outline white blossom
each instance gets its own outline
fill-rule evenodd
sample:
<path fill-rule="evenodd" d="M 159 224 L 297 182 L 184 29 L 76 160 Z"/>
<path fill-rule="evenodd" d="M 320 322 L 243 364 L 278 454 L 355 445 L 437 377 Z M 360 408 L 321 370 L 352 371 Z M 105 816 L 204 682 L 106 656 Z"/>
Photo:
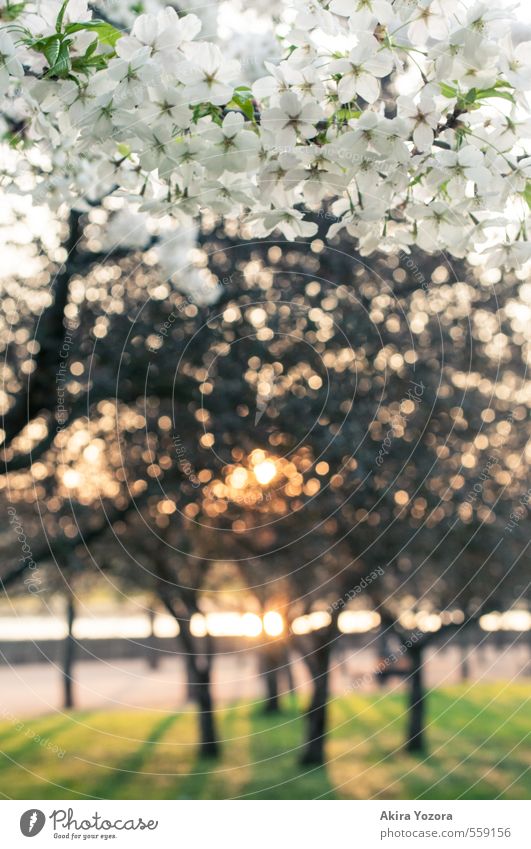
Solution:
<path fill-rule="evenodd" d="M 405 121 L 412 133 L 413 140 L 418 150 L 423 151 L 430 150 L 434 140 L 434 133 L 440 118 L 440 114 L 435 108 L 434 101 L 430 98 L 422 95 L 418 102 L 414 102 L 411 98 L 404 96 L 398 98 L 397 105 L 398 116 Z"/>
<path fill-rule="evenodd" d="M 318 132 L 317 124 L 323 116 L 322 109 L 315 103 L 309 103 L 303 104 L 294 92 L 290 91 L 281 95 L 278 107 L 274 107 L 264 110 L 261 123 L 264 130 L 269 131 L 276 146 L 287 147 L 295 146 L 298 138 L 309 139 L 314 137 Z"/>
<path fill-rule="evenodd" d="M 371 35 L 360 35 L 357 46 L 350 51 L 347 59 L 341 59 L 330 62 L 329 69 L 332 73 L 340 73 L 341 77 L 338 87 L 338 95 L 341 103 L 347 103 L 360 96 L 369 103 L 373 103 L 378 99 L 380 92 L 379 78 L 385 77 L 391 72 L 393 65 L 393 59 L 388 51 L 381 51 L 378 41 Z"/>
<path fill-rule="evenodd" d="M 204 210 L 240 217 L 261 237 L 278 229 L 287 239 L 313 236 L 316 225 L 307 220 L 307 211 L 329 202 L 335 218 L 328 235 L 347 230 L 361 252 L 407 250 L 413 245 L 465 257 L 468 252 L 509 267 L 528 263 L 531 184 L 530 31 L 516 22 L 510 5 L 456 0 L 293 0 L 294 12 L 276 3 L 280 40 L 264 63 L 264 45 L 272 44 L 272 24 L 248 44 L 261 45 L 259 58 L 245 54 L 246 41 L 232 26 L 232 44 L 214 43 L 216 10 L 205 11 L 198 0 L 190 1 L 197 14 L 178 15 L 165 0 L 145 0 L 140 16 L 131 0 L 115 0 L 105 12 L 120 29 L 96 22 L 86 0 L 69 0 L 60 21 L 61 0 L 28 0 L 0 30 L 0 93 L 5 146 L 25 139 L 16 149 L 19 167 L 5 167 L 4 181 L 9 192 L 32 192 L 39 202 L 85 209 L 111 191 L 146 216 L 158 216 L 187 224 Z M 262 0 L 258 14 L 265 24 L 271 5 Z M 199 42 L 201 18 L 210 28 Z"/>
<path fill-rule="evenodd" d="M 226 104 L 231 98 L 234 83 L 237 79 L 239 71 L 239 63 L 235 60 L 226 60 L 218 47 L 209 43 L 199 44 L 192 43 L 187 46 L 186 53 L 186 59 L 178 64 L 176 71 L 177 79 L 185 85 L 186 95 L 192 104 L 206 101 L 216 105 Z"/>
<path fill-rule="evenodd" d="M 225 117 L 221 126 L 211 125 L 201 135 L 210 142 L 209 148 L 204 160 L 204 165 L 210 173 L 219 175 L 226 171 L 237 173 L 257 166 L 258 160 L 259 139 L 255 133 L 245 128 L 244 118 L 242 114 L 230 111 Z"/>

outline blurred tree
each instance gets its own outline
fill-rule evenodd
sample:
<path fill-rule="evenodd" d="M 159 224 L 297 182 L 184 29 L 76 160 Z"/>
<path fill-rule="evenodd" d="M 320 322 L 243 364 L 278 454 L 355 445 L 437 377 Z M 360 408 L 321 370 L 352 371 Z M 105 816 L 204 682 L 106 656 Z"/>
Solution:
<path fill-rule="evenodd" d="M 91 554 L 94 543 L 106 530 L 105 545 L 127 550 L 131 526 L 140 533 L 158 593 L 179 623 L 192 674 L 204 695 L 210 693 L 211 650 L 201 664 L 189 629 L 212 560 L 231 559 L 263 609 L 280 605 L 288 623 L 301 614 L 322 613 L 307 633 L 296 635 L 312 676 L 313 692 L 308 715 L 306 762 L 323 761 L 330 653 L 343 600 L 376 565 L 385 574 L 368 589 L 379 613 L 397 631 L 412 597 L 441 612 L 451 598 L 445 560 L 451 539 L 457 552 L 467 550 L 461 528 L 475 525 L 499 532 L 492 505 L 515 503 L 526 471 L 517 458 L 526 448 L 530 388 L 525 373 L 529 344 L 530 286 L 510 277 L 500 292 L 492 276 L 473 282 L 433 257 L 407 257 L 362 261 L 345 238 L 327 247 L 319 236 L 311 242 L 249 242 L 230 224 L 206 220 L 188 266 L 172 257 L 173 242 L 165 245 L 167 267 L 182 268 L 163 281 L 152 257 L 153 240 L 145 236 L 143 249 L 102 250 L 114 214 L 103 207 L 81 219 L 82 237 L 76 248 L 84 260 L 69 282 L 67 356 L 61 359 L 60 394 L 31 343 L 31 309 L 22 319 L 27 328 L 12 356 L 20 358 L 20 373 L 39 374 L 50 391 L 27 401 L 39 385 L 36 375 L 27 388 L 15 379 L 16 359 L 8 366 L 13 410 L 20 404 L 35 415 L 5 449 L 6 493 L 35 539 L 33 559 L 38 562 L 63 546 Z M 5 587 L 24 577 L 29 567 L 13 555 L 4 568 Z M 205 746 L 215 751 L 211 695 L 201 709 L 213 727 L 203 728 Z M 175 558 L 166 540 L 147 547 L 163 533 L 175 534 L 186 556 Z M 496 459 L 473 499 L 467 494 L 492 454 Z M 502 562 L 486 558 L 482 581 Z M 422 559 L 423 587 L 418 586 L 414 562 Z M 197 563 L 189 557 L 207 542 L 207 550 Z M 181 571 L 194 574 L 187 585 Z M 487 556 L 487 536 L 479 536 Z"/>

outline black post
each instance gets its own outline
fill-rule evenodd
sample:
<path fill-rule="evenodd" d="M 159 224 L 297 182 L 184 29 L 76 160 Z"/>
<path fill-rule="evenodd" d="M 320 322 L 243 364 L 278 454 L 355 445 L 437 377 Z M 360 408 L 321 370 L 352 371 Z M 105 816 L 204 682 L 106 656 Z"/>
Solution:
<path fill-rule="evenodd" d="M 75 640 L 73 634 L 73 626 L 75 618 L 75 609 L 74 600 L 72 592 L 68 592 L 66 598 L 66 610 L 67 634 L 64 641 L 63 660 L 63 705 L 66 710 L 70 709 L 74 706 L 72 673 L 75 654 Z"/>

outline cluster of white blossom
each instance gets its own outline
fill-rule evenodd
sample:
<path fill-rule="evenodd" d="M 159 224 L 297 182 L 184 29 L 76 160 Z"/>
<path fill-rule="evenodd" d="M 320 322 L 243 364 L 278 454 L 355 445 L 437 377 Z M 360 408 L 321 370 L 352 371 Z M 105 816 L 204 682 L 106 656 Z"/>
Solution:
<path fill-rule="evenodd" d="M 474 251 L 488 264 L 520 267 L 531 261 L 527 229 L 531 199 L 531 124 L 528 99 L 531 80 L 531 31 L 518 24 L 510 5 L 445 0 L 293 0 L 283 31 L 283 57 L 266 63 L 267 74 L 248 85 L 240 63 L 216 43 L 198 39 L 202 23 L 195 14 L 180 15 L 168 4 L 135 17 L 126 33 L 92 14 L 85 0 L 14 0 L 3 5 L 0 32 L 0 91 L 6 143 L 22 151 L 29 171 L 38 178 L 33 190 L 40 202 L 75 204 L 113 193 L 140 204 L 140 210 L 189 222 L 204 210 L 241 219 L 258 237 L 279 229 L 287 239 L 314 235 L 317 226 L 307 216 L 326 205 L 331 236 L 344 229 L 355 238 L 362 253 L 419 247 L 462 257 Z M 28 190 L 27 175 L 7 159 L 3 173 L 12 190 Z"/>
<path fill-rule="evenodd" d="M 182 15 L 192 13 L 196 14 L 201 20 L 203 37 L 214 38 L 218 31 L 218 16 L 223 0 L 213 0 L 213 2 L 204 2 L 204 0 L 96 0 L 89 5 L 95 12 L 94 17 L 104 19 L 120 29 L 130 29 L 140 14 L 156 14 L 165 7 L 172 7 Z"/>

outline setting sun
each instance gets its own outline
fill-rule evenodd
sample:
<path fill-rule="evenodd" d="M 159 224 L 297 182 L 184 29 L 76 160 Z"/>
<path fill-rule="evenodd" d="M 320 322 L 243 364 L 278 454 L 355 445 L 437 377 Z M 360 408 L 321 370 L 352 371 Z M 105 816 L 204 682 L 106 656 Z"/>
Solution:
<path fill-rule="evenodd" d="M 257 465 L 254 469 L 254 473 L 257 480 L 261 485 L 266 485 L 272 481 L 276 474 L 276 466 L 274 462 L 270 460 L 265 460 Z"/>
<path fill-rule="evenodd" d="M 274 637 L 279 636 L 284 631 L 284 624 L 282 616 L 276 611 L 267 611 L 263 618 L 263 625 L 265 633 L 269 636 Z"/>

